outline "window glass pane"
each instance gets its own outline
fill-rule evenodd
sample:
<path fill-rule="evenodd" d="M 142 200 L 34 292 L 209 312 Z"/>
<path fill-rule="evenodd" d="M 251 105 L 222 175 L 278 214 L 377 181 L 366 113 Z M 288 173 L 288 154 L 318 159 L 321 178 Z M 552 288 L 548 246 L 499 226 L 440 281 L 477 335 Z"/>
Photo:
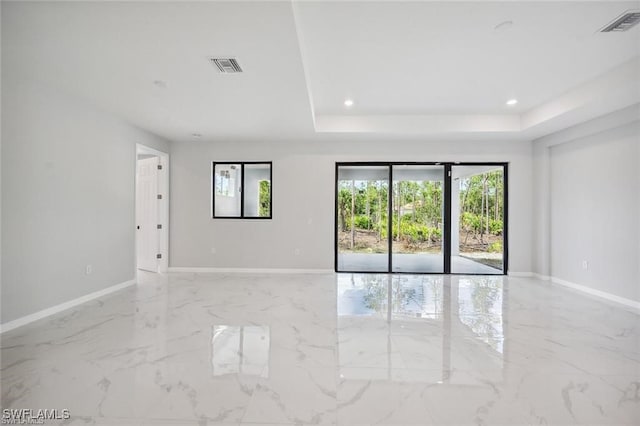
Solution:
<path fill-rule="evenodd" d="M 244 217 L 263 217 L 267 218 L 271 217 L 271 165 L 267 163 L 262 164 L 245 164 L 244 170 L 245 174 L 244 189 Z"/>
<path fill-rule="evenodd" d="M 240 164 L 224 164 L 216 163 L 214 169 L 214 217 L 241 217 L 241 191 L 242 173 Z"/>
<path fill-rule="evenodd" d="M 388 252 L 388 238 L 389 166 L 361 165 L 346 165 L 338 167 L 337 196 L 337 217 L 336 238 L 338 243 L 337 266 L 339 272 L 387 272 L 389 263 Z"/>
<path fill-rule="evenodd" d="M 500 165 L 461 165 L 452 167 L 452 206 L 451 210 L 452 224 L 451 261 L 451 273 L 503 274 L 504 242 L 504 214 L 505 206 L 504 167 Z"/>
<path fill-rule="evenodd" d="M 393 165 L 393 181 L 391 197 L 392 205 L 392 272 L 440 273 L 444 272 L 444 252 L 443 248 L 444 214 L 444 199 L 443 195 L 445 175 L 444 166 L 436 165 Z"/>

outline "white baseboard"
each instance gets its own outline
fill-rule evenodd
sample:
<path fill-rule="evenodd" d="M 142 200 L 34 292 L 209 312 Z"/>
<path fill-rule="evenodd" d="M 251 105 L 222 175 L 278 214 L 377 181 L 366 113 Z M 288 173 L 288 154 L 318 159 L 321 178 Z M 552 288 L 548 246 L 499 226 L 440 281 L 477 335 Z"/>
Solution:
<path fill-rule="evenodd" d="M 532 277 L 535 275 L 531 272 L 513 272 L 509 271 L 508 274 L 508 276 L 517 277 Z"/>
<path fill-rule="evenodd" d="M 550 276 L 536 273 L 533 273 L 533 276 L 538 279 L 544 281 L 550 281 L 551 279 L 551 277 Z"/>
<path fill-rule="evenodd" d="M 542 281 L 550 281 L 553 283 L 587 294 L 630 307 L 640 311 L 640 302 L 619 296 L 583 285 L 575 283 L 555 277 L 532 272 L 509 272 L 508 275 L 514 277 L 533 277 Z"/>
<path fill-rule="evenodd" d="M 167 272 L 178 272 L 201 273 L 265 273 L 294 274 L 325 274 L 334 273 L 333 269 L 303 269 L 267 268 L 228 268 L 206 267 L 169 267 Z"/>
<path fill-rule="evenodd" d="M 134 279 L 97 291 L 63 303 L 34 313 L 8 322 L 0 325 L 0 334 L 58 313 L 95 299 L 125 288 L 135 284 L 136 280 Z"/>
<path fill-rule="evenodd" d="M 635 309 L 640 311 L 640 302 L 595 289 L 579 284 L 568 281 L 555 277 L 550 277 L 551 282 L 594 296 L 601 298 L 627 306 Z"/>

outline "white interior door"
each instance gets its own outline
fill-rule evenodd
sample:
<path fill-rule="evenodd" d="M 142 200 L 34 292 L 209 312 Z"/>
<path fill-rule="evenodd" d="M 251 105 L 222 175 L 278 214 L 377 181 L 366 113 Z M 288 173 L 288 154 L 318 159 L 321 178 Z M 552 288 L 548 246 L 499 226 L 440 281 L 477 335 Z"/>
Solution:
<path fill-rule="evenodd" d="M 137 236 L 136 240 L 137 258 L 137 268 L 144 270 L 158 272 L 159 260 L 156 255 L 160 252 L 160 231 L 157 225 L 159 224 L 158 173 L 159 157 L 150 157 L 152 158 L 138 159 L 137 163 L 136 198 L 136 216 Z"/>

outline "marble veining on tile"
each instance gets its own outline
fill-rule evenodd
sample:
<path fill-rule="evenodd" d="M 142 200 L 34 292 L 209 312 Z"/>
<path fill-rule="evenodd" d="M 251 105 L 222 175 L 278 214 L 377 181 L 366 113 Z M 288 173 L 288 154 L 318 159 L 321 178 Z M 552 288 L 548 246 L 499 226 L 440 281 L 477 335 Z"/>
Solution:
<path fill-rule="evenodd" d="M 67 409 L 72 418 L 46 423 L 73 425 L 532 425 L 640 425 L 640 315 L 621 307 L 529 278 L 355 274 L 202 274 L 176 273 L 164 275 L 140 274 L 139 285 L 1 335 L 2 416 L 20 409 Z"/>

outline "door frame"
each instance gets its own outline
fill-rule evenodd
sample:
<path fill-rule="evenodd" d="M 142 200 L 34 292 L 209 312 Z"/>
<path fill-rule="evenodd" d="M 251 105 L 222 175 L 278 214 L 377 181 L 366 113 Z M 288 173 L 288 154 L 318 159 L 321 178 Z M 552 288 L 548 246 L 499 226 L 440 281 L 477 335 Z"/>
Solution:
<path fill-rule="evenodd" d="M 335 162 L 334 201 L 334 269 L 336 273 L 342 272 L 349 273 L 382 273 L 405 274 L 434 275 L 477 275 L 481 276 L 508 275 L 509 246 L 508 239 L 509 217 L 508 213 L 509 209 L 508 162 L 408 162 L 396 161 L 390 162 L 376 161 L 355 162 Z M 340 271 L 338 267 L 338 173 L 340 166 L 384 166 L 388 167 L 389 190 L 390 195 L 393 188 L 393 166 L 401 166 L 404 165 L 431 166 L 444 166 L 443 211 L 443 242 L 444 272 L 411 272 L 399 271 L 393 272 L 392 263 L 392 220 L 388 220 L 388 262 L 387 271 L 374 272 L 370 271 Z M 504 208 L 503 217 L 503 265 L 502 274 L 494 274 L 478 273 L 472 274 L 451 272 L 451 238 L 453 230 L 451 228 L 452 206 L 451 193 L 452 178 L 451 171 L 453 166 L 501 166 L 503 170 L 503 204 Z M 392 218 L 393 208 L 392 198 L 389 194 L 388 205 L 388 218 Z"/>
<path fill-rule="evenodd" d="M 159 163 L 162 167 L 158 174 L 158 193 L 162 195 L 162 199 L 158 199 L 159 207 L 158 216 L 162 229 L 160 230 L 159 245 L 159 253 L 162 259 L 159 259 L 157 272 L 163 273 L 168 271 L 169 261 L 169 206 L 170 194 L 169 175 L 170 155 L 167 153 L 142 144 L 137 143 L 134 163 L 135 167 L 134 182 L 134 225 L 137 221 L 137 205 L 136 201 L 138 196 L 137 189 L 138 177 L 137 168 L 139 155 L 156 155 L 159 159 Z M 134 227 L 135 236 L 134 240 L 135 244 L 134 249 L 134 271 L 136 274 L 138 270 L 137 255 L 138 233 Z"/>

